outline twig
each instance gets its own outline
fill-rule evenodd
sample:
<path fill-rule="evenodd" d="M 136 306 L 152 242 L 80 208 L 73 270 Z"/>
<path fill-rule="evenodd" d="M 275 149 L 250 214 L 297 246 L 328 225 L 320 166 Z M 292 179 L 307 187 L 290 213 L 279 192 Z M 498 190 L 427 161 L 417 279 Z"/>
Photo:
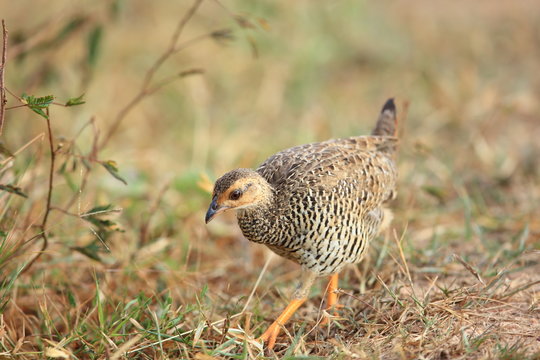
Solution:
<path fill-rule="evenodd" d="M 87 158 L 94 161 L 97 157 L 98 147 L 99 132 L 95 124 L 95 119 L 93 116 L 79 131 L 76 135 L 73 141 L 76 139 L 89 124 L 92 125 L 94 131 L 94 135 L 92 144 L 92 148 Z M 80 199 L 82 193 L 85 189 L 88 182 L 88 178 L 91 171 L 85 168 L 84 173 L 81 177 L 81 183 L 79 187 L 78 192 L 74 194 L 64 207 L 64 210 L 67 211 L 74 205 L 77 199 L 81 200 Z M 81 213 L 80 207 L 79 205 L 78 213 Z"/>
<path fill-rule="evenodd" d="M 406 275 L 410 285 L 413 292 L 414 294 L 414 287 L 411 275 L 408 266 L 403 250 L 403 248 L 402 244 L 406 231 L 407 231 L 408 223 L 406 223 L 406 225 L 402 233 L 401 237 L 398 238 L 398 237 L 397 233 L 395 229 L 393 229 L 393 236 L 399 251 L 400 258 L 402 262 L 403 267 L 405 271 L 405 275 Z"/>
<path fill-rule="evenodd" d="M 28 107 L 28 104 L 21 104 L 20 105 L 10 106 L 12 107 L 7 107 L 5 108 L 6 112 L 8 110 L 10 110 L 23 107 Z"/>
<path fill-rule="evenodd" d="M 4 81 L 4 77 L 7 55 L 7 50 L 8 32 L 5 23 L 4 19 L 2 19 L 2 31 L 3 35 L 2 50 L 2 54 L 0 66 L 0 137 L 2 134 L 4 121 L 6 102 L 7 104 Z"/>
<path fill-rule="evenodd" d="M 113 213 L 118 213 L 122 212 L 123 208 L 117 208 L 99 211 L 96 211 L 88 213 L 79 214 L 73 213 L 59 207 L 53 206 L 51 206 L 51 210 L 55 210 L 60 212 L 66 215 L 82 219 L 93 216 L 98 215 Z"/>
<path fill-rule="evenodd" d="M 486 284 L 477 270 L 463 259 L 462 257 L 455 253 L 453 255 L 454 259 L 455 259 L 465 267 L 465 269 L 469 271 L 482 285 L 486 286 Z"/>
<path fill-rule="evenodd" d="M 42 246 L 40 250 L 30 262 L 26 264 L 24 268 L 20 273 L 21 274 L 29 270 L 34 263 L 35 263 L 48 247 L 48 239 L 46 231 L 46 228 L 49 215 L 52 208 L 51 205 L 54 176 L 55 161 L 56 155 L 54 148 L 53 137 L 51 127 L 49 108 L 46 108 L 45 111 L 47 116 L 46 118 L 48 137 L 50 156 L 49 179 L 47 197 L 45 211 L 40 227 L 41 232 L 40 235 L 43 240 Z"/>
<path fill-rule="evenodd" d="M 52 14 L 46 19 L 37 25 L 27 29 L 24 37 L 21 41 L 11 45 L 10 50 L 10 58 L 17 58 L 23 54 L 27 53 L 33 49 L 39 48 L 46 44 L 51 42 L 54 38 L 51 34 L 51 30 L 56 30 L 60 27 L 66 25 L 63 19 L 80 16 L 78 13 L 73 14 L 68 12 L 68 7 L 64 5 L 64 8 L 59 9 Z M 65 41 L 69 40 L 69 36 L 62 39 Z"/>
<path fill-rule="evenodd" d="M 169 45 L 167 49 L 154 63 L 147 72 L 143 80 L 141 87 L 139 91 L 126 106 L 121 109 L 115 118 L 112 124 L 107 131 L 99 146 L 100 149 L 105 147 L 119 127 L 121 123 L 132 109 L 144 98 L 158 90 L 168 82 L 168 81 L 151 89 L 149 87 L 157 71 L 170 56 L 192 44 L 202 39 L 212 35 L 213 33 L 203 35 L 190 40 L 181 46 L 177 46 L 178 41 L 186 25 L 196 12 L 204 0 L 195 0 L 191 7 L 180 21 L 172 37 Z"/>
<path fill-rule="evenodd" d="M 529 288 L 535 285 L 540 284 L 540 280 L 537 280 L 524 285 L 508 293 L 502 295 L 501 297 L 502 299 L 506 299 L 511 297 L 516 294 Z"/>
<path fill-rule="evenodd" d="M 20 153 L 35 142 L 39 140 L 42 140 L 44 136 L 44 133 L 40 133 L 33 138 L 20 148 L 8 157 L 2 161 L 0 163 L 0 167 L 2 167 L 12 160 Z"/>

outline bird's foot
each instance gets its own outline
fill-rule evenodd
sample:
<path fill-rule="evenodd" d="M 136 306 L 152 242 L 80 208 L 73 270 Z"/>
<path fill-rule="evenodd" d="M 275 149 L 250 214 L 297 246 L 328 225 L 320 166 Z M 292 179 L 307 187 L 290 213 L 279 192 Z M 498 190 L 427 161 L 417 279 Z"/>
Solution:
<path fill-rule="evenodd" d="M 290 318 L 298 308 L 302 304 L 306 301 L 306 298 L 302 298 L 298 299 L 293 299 L 280 315 L 270 326 L 258 339 L 268 343 L 267 347 L 271 350 L 274 346 L 277 338 L 281 329 L 281 326 L 285 324 Z"/>
<path fill-rule="evenodd" d="M 279 334 L 281 330 L 281 325 L 276 321 L 274 321 L 268 328 L 258 339 L 264 343 L 268 342 L 267 343 L 267 348 L 272 349 L 275 345 L 277 337 Z"/>

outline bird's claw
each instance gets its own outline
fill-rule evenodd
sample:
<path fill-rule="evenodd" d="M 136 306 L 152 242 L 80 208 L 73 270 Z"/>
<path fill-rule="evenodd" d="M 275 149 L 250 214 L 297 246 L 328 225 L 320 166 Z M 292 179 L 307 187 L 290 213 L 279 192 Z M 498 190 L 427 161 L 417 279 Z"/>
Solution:
<path fill-rule="evenodd" d="M 277 337 L 278 336 L 281 329 L 281 325 L 279 323 L 275 322 L 268 327 L 268 329 L 257 339 L 259 340 L 263 342 L 263 343 L 268 342 L 267 347 L 269 348 L 267 349 L 272 349 L 275 345 Z"/>

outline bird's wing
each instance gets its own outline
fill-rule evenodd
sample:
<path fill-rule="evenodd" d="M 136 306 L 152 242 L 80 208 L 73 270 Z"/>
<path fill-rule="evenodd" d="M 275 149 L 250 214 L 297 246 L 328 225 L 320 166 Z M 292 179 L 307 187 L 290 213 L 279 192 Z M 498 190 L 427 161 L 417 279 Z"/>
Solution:
<path fill-rule="evenodd" d="M 343 139 L 339 139 L 299 146 L 284 150 L 268 158 L 257 170 L 277 191 L 276 195 L 286 201 L 286 197 L 293 193 L 313 191 L 324 192 L 334 191 L 338 187 L 350 187 L 350 196 L 369 197 L 372 203 L 376 206 L 394 196 L 396 173 L 391 156 L 397 142 L 396 138 L 383 136 L 362 136 Z"/>

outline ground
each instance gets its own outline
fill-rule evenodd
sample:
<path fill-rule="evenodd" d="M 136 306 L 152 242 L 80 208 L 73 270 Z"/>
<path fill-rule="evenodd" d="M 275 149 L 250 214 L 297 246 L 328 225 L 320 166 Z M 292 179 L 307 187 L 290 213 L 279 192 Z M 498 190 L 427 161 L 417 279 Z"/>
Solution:
<path fill-rule="evenodd" d="M 540 8 L 537 2 L 470 2 L 462 0 L 435 4 L 430 1 L 391 2 L 233 1 L 131 2 L 55 1 L 41 8 L 30 0 L 0 5 L 9 34 L 5 72 L 7 106 L 0 141 L 0 358 L 143 359 L 327 359 L 540 359 L 540 142 L 540 71 Z M 316 280 L 310 298 L 288 324 L 273 351 L 264 350 L 256 339 L 286 305 L 301 271 L 297 266 L 242 238 L 232 214 L 204 224 L 212 182 L 224 172 L 237 167 L 253 167 L 280 149 L 309 142 L 369 133 L 386 98 L 395 96 L 400 123 L 399 194 L 391 205 L 395 218 L 389 230 L 375 240 L 363 262 L 341 272 L 339 301 L 343 306 L 327 327 L 322 325 L 326 279 Z M 82 105 L 62 107 L 84 93 Z"/>

